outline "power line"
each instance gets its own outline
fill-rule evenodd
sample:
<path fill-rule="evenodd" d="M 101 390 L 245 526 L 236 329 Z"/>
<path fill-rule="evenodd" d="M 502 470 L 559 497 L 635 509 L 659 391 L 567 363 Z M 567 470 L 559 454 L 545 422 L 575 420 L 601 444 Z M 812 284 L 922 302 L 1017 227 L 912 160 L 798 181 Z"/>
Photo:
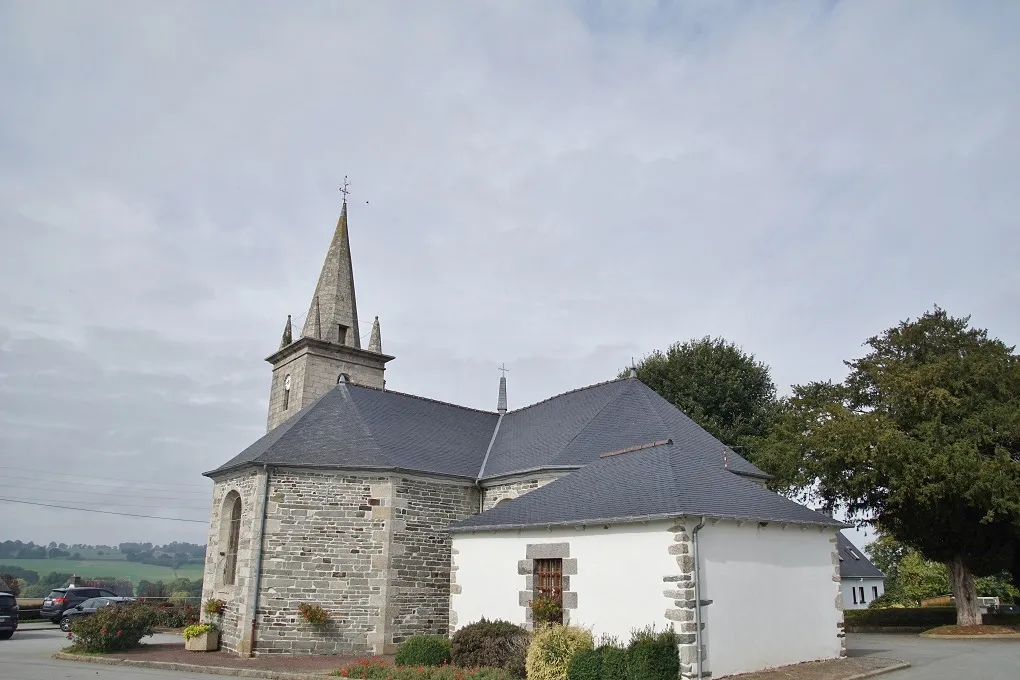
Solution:
<path fill-rule="evenodd" d="M 110 481 L 116 481 L 130 483 L 137 483 L 181 487 L 188 487 L 208 489 L 208 485 L 191 484 L 169 483 L 155 481 L 93 476 L 76 473 L 68 473 L 51 470 L 44 470 L 30 469 L 11 466 L 0 465 L 0 469 L 5 469 L 23 471 L 55 476 L 69 476 L 78 479 L 92 479 Z"/>
<path fill-rule="evenodd" d="M 198 520 L 148 515 L 108 511 L 86 508 L 41 503 L 0 497 L 0 502 L 9 502 L 44 507 L 73 510 L 87 512 L 140 518 L 157 519 L 171 521 L 208 524 L 207 520 Z"/>
<path fill-rule="evenodd" d="M 113 484 L 106 484 L 95 482 L 91 482 L 64 480 L 55 480 L 63 484 L 67 484 L 75 486 L 88 486 L 108 488 L 122 489 L 128 486 L 132 486 L 139 491 L 150 491 L 181 494 L 188 494 L 200 496 L 208 496 L 210 489 L 204 491 L 178 490 L 171 488 L 143 488 L 136 485 L 139 483 L 125 481 L 123 485 Z M 38 477 L 34 477 L 15 475 L 4 475 L 2 479 L 15 479 L 36 482 L 42 481 Z"/>
<path fill-rule="evenodd" d="M 154 503 L 140 503 L 138 504 L 111 502 L 103 500 L 79 499 L 66 499 L 71 502 L 75 502 L 80 504 L 97 505 L 104 507 L 141 507 L 152 508 Z M 173 505 L 173 509 L 179 509 L 206 512 L 209 508 L 206 506 Z M 34 497 L 8 497 L 12 500 L 34 500 Z M 38 491 L 35 489 L 24 489 L 28 491 Z M 133 498 L 130 500 L 142 500 Z"/>

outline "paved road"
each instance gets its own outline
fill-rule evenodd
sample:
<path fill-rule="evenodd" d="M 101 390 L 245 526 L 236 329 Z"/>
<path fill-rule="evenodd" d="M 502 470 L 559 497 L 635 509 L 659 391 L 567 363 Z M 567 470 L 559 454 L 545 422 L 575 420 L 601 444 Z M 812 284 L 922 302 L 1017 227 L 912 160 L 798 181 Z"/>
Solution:
<path fill-rule="evenodd" d="M 53 660 L 51 655 L 67 645 L 66 634 L 61 632 L 57 626 L 49 624 L 24 624 L 8 641 L 0 641 L 0 680 L 99 680 L 103 679 L 118 680 L 208 680 L 215 677 L 209 675 L 113 666 L 87 663 L 76 663 Z M 170 635 L 156 635 L 144 640 L 155 642 L 172 642 L 181 639 Z"/>
<path fill-rule="evenodd" d="M 1016 680 L 1020 675 L 1020 642 L 1013 640 L 932 640 L 913 635 L 881 634 L 848 634 L 847 639 L 848 656 L 879 656 L 899 659 L 911 663 L 912 667 L 880 677 L 890 680 L 942 680 L 959 678 L 965 680 Z"/>

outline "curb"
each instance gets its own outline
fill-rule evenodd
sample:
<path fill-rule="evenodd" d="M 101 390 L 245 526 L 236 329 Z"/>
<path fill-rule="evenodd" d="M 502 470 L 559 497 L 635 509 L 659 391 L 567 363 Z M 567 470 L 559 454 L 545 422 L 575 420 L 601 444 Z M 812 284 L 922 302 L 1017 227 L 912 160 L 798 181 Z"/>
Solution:
<path fill-rule="evenodd" d="M 923 633 L 919 636 L 928 639 L 975 640 L 973 641 L 986 640 L 1020 640 L 1020 633 L 1008 634 L 967 635 L 951 635 L 929 634 Z"/>
<path fill-rule="evenodd" d="M 896 664 L 885 667 L 864 672 L 853 675 L 846 678 L 843 680 L 861 680 L 908 668 L 912 665 L 906 662 L 897 662 Z"/>
<path fill-rule="evenodd" d="M 250 678 L 259 678 L 269 680 L 323 680 L 328 677 L 328 673 L 315 674 L 295 673 L 265 670 L 210 666 L 172 662 L 134 660 L 70 654 L 63 652 L 57 652 L 51 657 L 58 660 L 81 662 L 115 666 L 125 666 L 175 671 Z"/>

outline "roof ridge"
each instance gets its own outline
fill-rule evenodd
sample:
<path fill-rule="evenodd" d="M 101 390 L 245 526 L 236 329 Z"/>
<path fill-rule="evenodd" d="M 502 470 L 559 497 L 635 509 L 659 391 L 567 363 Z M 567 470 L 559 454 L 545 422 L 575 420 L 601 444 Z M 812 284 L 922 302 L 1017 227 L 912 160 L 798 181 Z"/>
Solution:
<path fill-rule="evenodd" d="M 554 395 L 540 401 L 509 411 L 509 413 L 518 413 L 567 395 L 607 385 L 612 383 L 621 382 L 629 380 L 637 380 L 636 378 L 624 377 L 622 378 L 616 378 L 573 389 Z"/>
<path fill-rule="evenodd" d="M 348 383 L 348 387 L 355 387 L 385 393 L 394 394 L 424 401 L 457 408 L 462 410 L 491 415 L 495 416 L 500 415 L 495 411 L 485 410 L 444 401 L 437 399 L 394 390 L 381 388 L 353 383 Z"/>

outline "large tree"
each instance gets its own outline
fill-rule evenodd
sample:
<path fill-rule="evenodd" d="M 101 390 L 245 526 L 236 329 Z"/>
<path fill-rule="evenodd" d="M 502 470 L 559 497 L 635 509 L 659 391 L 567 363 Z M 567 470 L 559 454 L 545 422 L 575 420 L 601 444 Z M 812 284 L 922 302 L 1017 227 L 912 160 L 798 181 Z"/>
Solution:
<path fill-rule="evenodd" d="M 969 317 L 955 318 L 938 307 L 915 320 L 903 322 L 866 341 L 870 350 L 864 357 L 847 363 L 851 373 L 842 384 L 820 383 L 795 387 L 773 431 L 761 443 L 760 462 L 787 491 L 811 489 L 830 511 L 841 506 L 853 517 L 868 520 L 926 558 L 948 565 L 960 625 L 980 624 L 974 577 L 995 574 L 1014 567 L 1020 534 L 1020 362 L 1012 347 L 971 326 Z"/>
<path fill-rule="evenodd" d="M 776 387 L 771 378 L 769 367 L 744 351 L 737 345 L 724 339 L 704 337 L 700 339 L 674 343 L 664 352 L 657 349 L 635 366 L 638 378 L 708 431 L 727 445 L 744 449 L 751 437 L 760 437 L 768 432 L 776 404 Z M 626 375 L 628 368 L 620 374 Z"/>

